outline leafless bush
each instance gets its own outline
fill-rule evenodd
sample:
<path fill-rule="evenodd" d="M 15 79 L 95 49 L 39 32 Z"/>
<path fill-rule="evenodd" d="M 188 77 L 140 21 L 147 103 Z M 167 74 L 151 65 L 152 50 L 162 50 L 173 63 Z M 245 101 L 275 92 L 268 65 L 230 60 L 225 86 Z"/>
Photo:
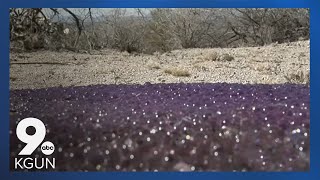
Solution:
<path fill-rule="evenodd" d="M 63 42 L 63 24 L 56 22 L 52 23 L 48 16 L 44 13 L 42 8 L 37 8 L 29 9 L 19 8 L 17 9 L 10 9 L 10 38 L 11 42 L 20 42 L 19 45 L 26 50 L 31 50 L 45 48 L 60 48 L 57 46 L 62 46 Z M 55 13 L 54 9 L 51 10 Z"/>
<path fill-rule="evenodd" d="M 131 14 L 133 15 L 127 14 L 127 9 L 116 9 L 112 11 L 110 15 L 106 17 L 106 21 L 109 26 L 108 26 L 111 30 L 111 34 L 108 36 L 111 36 L 113 41 L 111 46 L 115 48 L 119 49 L 122 51 L 126 51 L 130 53 L 134 51 L 141 52 L 142 50 L 143 43 L 143 39 L 145 35 L 146 27 L 146 23 L 144 18 L 143 15 L 141 15 L 139 10 L 136 10 L 138 14 Z"/>
<path fill-rule="evenodd" d="M 151 11 L 151 16 L 152 20 L 151 29 L 153 34 L 152 38 L 155 43 L 165 51 L 168 50 L 180 48 L 185 48 L 208 47 L 216 46 L 221 42 L 216 39 L 220 36 L 221 38 L 225 32 L 223 31 L 217 31 L 219 25 L 221 24 L 216 21 L 220 18 L 222 18 L 220 14 L 219 15 L 220 10 L 214 9 L 205 9 L 190 8 L 186 9 L 155 9 Z"/>
<path fill-rule="evenodd" d="M 204 8 L 200 9 L 194 8 L 172 9 L 104 9 L 81 8 L 75 9 L 69 8 L 55 9 L 31 8 L 27 9 L 23 8 L 17 8 L 10 11 L 10 39 L 12 44 L 19 45 L 24 44 L 25 49 L 50 48 L 54 50 L 64 48 L 76 50 L 91 50 L 103 48 L 111 48 L 118 49 L 122 51 L 143 53 L 164 52 L 182 48 L 234 47 L 243 46 L 255 46 L 264 45 L 276 42 L 280 43 L 284 42 L 300 40 L 309 38 L 309 9 L 269 9 L 260 8 L 242 9 L 212 9 Z M 68 33 L 65 33 L 65 29 L 68 29 Z"/>
<path fill-rule="evenodd" d="M 174 35 L 173 31 L 174 31 L 169 18 L 172 10 L 168 9 L 155 9 L 150 12 L 151 20 L 148 25 L 149 30 L 146 35 L 145 44 L 146 42 L 146 49 L 145 47 L 146 52 L 151 53 L 158 51 L 159 52 L 165 52 L 181 48 L 181 44 L 178 38 Z"/>
<path fill-rule="evenodd" d="M 286 42 L 295 41 L 302 37 L 308 40 L 309 36 L 309 9 L 284 9 L 276 8 L 278 9 L 262 8 L 247 8 L 245 9 L 228 9 L 230 15 L 228 19 L 228 24 L 231 30 L 233 35 L 228 43 L 230 44 L 236 41 L 243 42 L 248 45 L 264 45 L 269 44 L 273 42 L 280 42 L 278 43 Z"/>

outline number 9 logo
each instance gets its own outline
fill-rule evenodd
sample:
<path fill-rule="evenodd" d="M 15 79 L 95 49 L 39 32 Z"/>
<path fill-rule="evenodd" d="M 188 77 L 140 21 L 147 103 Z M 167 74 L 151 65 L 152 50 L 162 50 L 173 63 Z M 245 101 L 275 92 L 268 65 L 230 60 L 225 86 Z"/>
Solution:
<path fill-rule="evenodd" d="M 34 151 L 41 143 L 44 139 L 46 134 L 46 129 L 44 124 L 41 120 L 34 118 L 25 118 L 18 123 L 16 130 L 16 134 L 19 140 L 27 144 L 26 145 L 20 152 L 19 155 L 31 155 Z M 36 131 L 35 134 L 31 135 L 27 134 L 26 129 L 31 126 L 34 127 Z M 52 152 L 49 152 L 45 153 L 41 147 L 41 149 L 44 154 L 48 155 L 52 154 L 54 150 L 54 146 L 50 148 Z M 54 145 L 51 143 L 50 141 L 51 145 Z"/>

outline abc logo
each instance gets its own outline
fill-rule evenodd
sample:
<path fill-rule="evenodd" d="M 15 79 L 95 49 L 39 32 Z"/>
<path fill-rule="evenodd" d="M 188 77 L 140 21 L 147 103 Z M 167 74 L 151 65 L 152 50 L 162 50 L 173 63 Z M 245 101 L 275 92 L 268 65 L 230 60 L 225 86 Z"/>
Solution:
<path fill-rule="evenodd" d="M 54 152 L 55 148 L 53 143 L 48 141 L 44 142 L 41 146 L 41 151 L 44 153 L 42 154 L 49 155 L 50 155 Z"/>
<path fill-rule="evenodd" d="M 41 120 L 34 118 L 25 118 L 18 123 L 16 130 L 16 134 L 19 140 L 27 144 L 26 145 L 20 152 L 19 155 L 31 155 L 38 146 L 42 143 L 41 148 L 40 146 L 40 148 L 43 154 L 47 155 L 51 155 L 54 152 L 55 148 L 53 143 L 49 141 L 47 141 L 43 143 L 46 133 L 46 129 L 44 124 Z M 32 135 L 27 134 L 26 129 L 31 126 L 35 128 L 36 132 Z"/>

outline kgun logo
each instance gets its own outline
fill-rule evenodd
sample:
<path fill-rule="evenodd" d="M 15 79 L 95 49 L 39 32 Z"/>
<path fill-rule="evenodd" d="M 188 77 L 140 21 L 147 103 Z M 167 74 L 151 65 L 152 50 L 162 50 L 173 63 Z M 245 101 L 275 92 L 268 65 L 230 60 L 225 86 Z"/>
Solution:
<path fill-rule="evenodd" d="M 18 123 L 16 130 L 16 134 L 19 140 L 27 144 L 26 145 L 23 149 L 22 149 L 18 155 L 30 156 L 41 143 L 42 143 L 40 149 L 41 149 L 42 153 L 46 155 L 50 155 L 54 152 L 55 148 L 53 143 L 49 141 L 47 141 L 43 143 L 46 133 L 46 128 L 44 124 L 41 120 L 34 118 L 25 118 Z M 15 158 L 15 169 L 34 169 L 32 168 L 41 169 L 47 169 L 50 167 L 54 169 L 55 167 L 55 158 L 33 158 L 27 157 L 29 158 Z M 26 131 L 28 127 L 34 127 L 36 132 L 32 135 L 28 135 Z"/>

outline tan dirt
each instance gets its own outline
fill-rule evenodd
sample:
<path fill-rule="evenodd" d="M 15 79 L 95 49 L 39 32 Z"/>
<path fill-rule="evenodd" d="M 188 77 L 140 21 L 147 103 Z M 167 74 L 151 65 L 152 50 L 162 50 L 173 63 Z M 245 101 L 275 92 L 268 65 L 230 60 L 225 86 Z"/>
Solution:
<path fill-rule="evenodd" d="M 32 89 L 63 86 L 77 86 L 97 84 L 144 84 L 145 82 L 156 83 L 175 83 L 179 82 L 190 83 L 197 82 L 214 83 L 216 82 L 261 84 L 277 84 L 287 82 L 286 76 L 300 72 L 309 73 L 310 67 L 310 41 L 300 41 L 296 42 L 279 44 L 273 44 L 261 47 L 220 48 L 202 49 L 189 49 L 177 50 L 163 54 L 155 53 L 154 55 L 134 54 L 107 49 L 92 52 L 91 54 L 86 53 L 42 51 L 18 53 L 12 52 L 10 55 L 10 89 Z M 177 77 L 165 72 L 166 69 L 171 69 L 173 68 L 189 72 L 191 76 L 181 77 Z M 230 61 L 218 60 L 227 53 L 235 58 Z M 219 56 L 210 60 L 210 54 Z"/>

